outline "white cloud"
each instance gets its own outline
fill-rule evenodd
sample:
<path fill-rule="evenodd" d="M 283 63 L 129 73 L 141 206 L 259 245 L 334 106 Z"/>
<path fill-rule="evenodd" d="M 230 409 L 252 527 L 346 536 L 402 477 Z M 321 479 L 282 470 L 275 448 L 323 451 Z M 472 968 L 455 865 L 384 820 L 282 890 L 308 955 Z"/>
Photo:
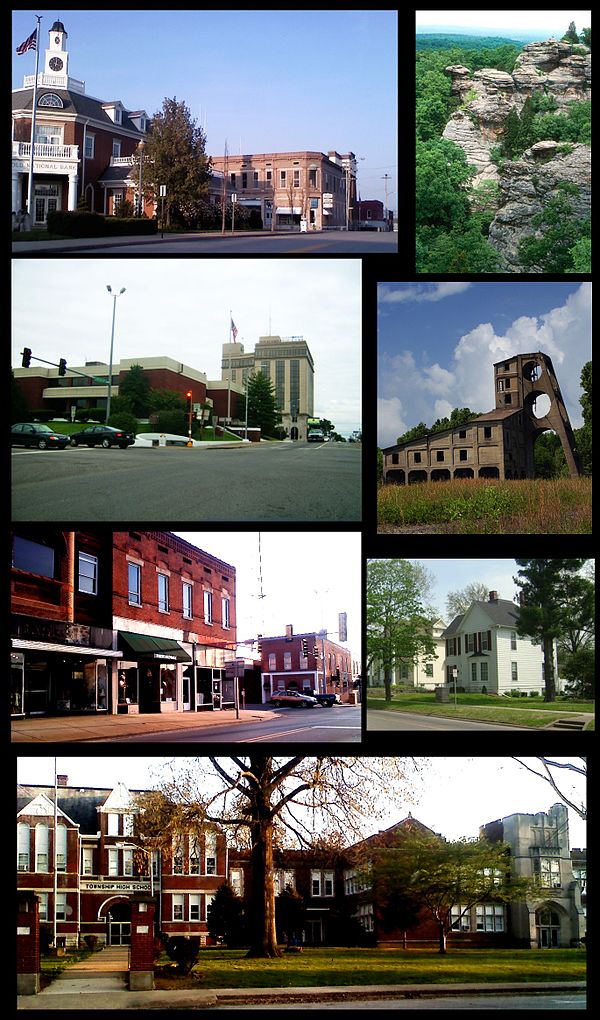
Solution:
<path fill-rule="evenodd" d="M 422 421 L 429 425 L 455 407 L 468 407 L 477 412 L 488 412 L 495 407 L 492 365 L 515 354 L 541 351 L 552 359 L 573 428 L 582 425 L 580 376 L 583 365 L 591 359 L 591 283 L 582 283 L 561 305 L 540 316 L 518 316 L 502 334 L 497 334 L 490 322 L 479 323 L 461 337 L 453 350 L 448 351 L 448 365 L 417 363 L 411 350 L 392 357 L 383 353 L 380 360 L 380 394 L 388 403 L 396 396 L 401 402 L 404 431 Z M 432 406 L 431 396 L 438 398 Z"/>
<path fill-rule="evenodd" d="M 404 286 L 391 284 L 379 284 L 379 301 L 384 304 L 408 302 L 435 302 L 462 292 L 470 288 L 473 284 L 465 282 L 448 282 L 444 283 L 420 284 Z"/>
<path fill-rule="evenodd" d="M 378 446 L 384 448 L 395 444 L 398 436 L 407 431 L 408 427 L 403 417 L 402 403 L 398 397 L 387 398 L 379 398 L 377 402 L 378 422 Z"/>

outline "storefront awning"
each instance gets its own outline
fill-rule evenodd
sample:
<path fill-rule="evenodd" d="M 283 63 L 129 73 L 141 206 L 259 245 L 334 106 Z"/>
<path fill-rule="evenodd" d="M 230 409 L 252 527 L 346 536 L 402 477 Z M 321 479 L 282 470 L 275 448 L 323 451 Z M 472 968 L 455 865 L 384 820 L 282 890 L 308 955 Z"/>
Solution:
<path fill-rule="evenodd" d="M 109 658 L 122 658 L 122 652 L 109 649 L 89 647 L 90 646 L 60 644 L 44 641 L 40 641 L 12 638 L 12 649 L 19 650 L 50 651 L 54 652 Z"/>
<path fill-rule="evenodd" d="M 172 639 L 156 637 L 125 632 L 120 632 L 118 636 L 118 643 L 124 652 L 132 654 L 134 658 L 147 658 L 173 660 L 184 662 L 192 662 L 191 657 L 178 642 Z"/>

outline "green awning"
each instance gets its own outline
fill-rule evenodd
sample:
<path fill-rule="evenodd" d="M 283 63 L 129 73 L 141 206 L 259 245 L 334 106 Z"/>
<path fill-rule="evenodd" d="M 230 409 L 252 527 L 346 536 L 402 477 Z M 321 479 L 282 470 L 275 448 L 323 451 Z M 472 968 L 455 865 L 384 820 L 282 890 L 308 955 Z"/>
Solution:
<path fill-rule="evenodd" d="M 191 657 L 178 642 L 172 639 L 149 636 L 126 632 L 119 632 L 118 642 L 123 651 L 127 653 L 132 653 L 133 657 L 149 657 L 155 659 L 175 660 L 182 662 L 192 662 Z"/>

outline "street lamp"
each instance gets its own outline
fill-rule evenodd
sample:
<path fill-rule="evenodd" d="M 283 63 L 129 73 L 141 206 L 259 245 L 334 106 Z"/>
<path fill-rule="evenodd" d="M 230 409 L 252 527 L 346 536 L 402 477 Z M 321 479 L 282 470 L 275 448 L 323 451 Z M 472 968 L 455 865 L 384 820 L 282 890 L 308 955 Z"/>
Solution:
<path fill-rule="evenodd" d="M 145 142 L 141 139 L 137 147 L 139 158 L 139 179 L 138 202 L 138 215 L 143 217 L 143 194 L 142 190 L 143 170 L 143 155 L 145 147 Z"/>
<path fill-rule="evenodd" d="M 113 298 L 113 308 L 109 366 L 108 389 L 106 417 L 106 424 L 110 416 L 112 384 L 113 350 L 116 306 L 116 301 L 117 297 L 125 293 L 126 288 L 122 288 L 118 294 L 113 292 L 110 285 L 106 285 L 108 291 Z"/>

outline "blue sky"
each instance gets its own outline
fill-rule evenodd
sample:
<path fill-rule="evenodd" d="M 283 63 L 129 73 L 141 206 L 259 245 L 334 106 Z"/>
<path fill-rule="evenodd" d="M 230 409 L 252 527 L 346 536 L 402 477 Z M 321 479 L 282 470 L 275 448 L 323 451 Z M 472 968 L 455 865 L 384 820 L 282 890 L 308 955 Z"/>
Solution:
<path fill-rule="evenodd" d="M 494 410 L 493 364 L 516 353 L 541 351 L 551 356 L 573 428 L 582 425 L 580 375 L 583 364 L 591 358 L 591 283 L 507 282 L 380 283 L 378 289 L 378 446 L 394 445 L 398 436 L 421 421 L 430 426 L 436 419 L 448 415 L 453 408 L 465 406 L 478 413 Z"/>
<path fill-rule="evenodd" d="M 120 99 L 129 110 L 144 109 L 150 116 L 161 108 L 165 96 L 186 102 L 194 119 L 206 128 L 208 154 L 222 155 L 226 138 L 231 154 L 299 150 L 354 152 L 359 159 L 359 188 L 362 199 L 384 199 L 384 173 L 389 174 L 388 191 L 390 207 L 396 208 L 397 96 L 397 15 L 395 11 L 204 11 L 200 10 L 66 11 L 13 10 L 13 88 L 21 88 L 24 75 L 34 73 L 35 52 L 17 56 L 14 49 L 36 28 L 35 14 L 41 14 L 41 66 L 51 26 L 58 16 L 68 34 L 69 74 L 86 82 L 86 94 L 103 100 Z"/>
<path fill-rule="evenodd" d="M 424 32 L 440 31 L 461 33 L 470 30 L 479 29 L 491 34 L 499 34 L 518 39 L 531 30 L 530 39 L 561 38 L 573 20 L 578 32 L 591 24 L 591 11 L 532 10 L 482 10 L 456 11 L 448 9 L 441 11 L 416 11 L 417 32 Z"/>

